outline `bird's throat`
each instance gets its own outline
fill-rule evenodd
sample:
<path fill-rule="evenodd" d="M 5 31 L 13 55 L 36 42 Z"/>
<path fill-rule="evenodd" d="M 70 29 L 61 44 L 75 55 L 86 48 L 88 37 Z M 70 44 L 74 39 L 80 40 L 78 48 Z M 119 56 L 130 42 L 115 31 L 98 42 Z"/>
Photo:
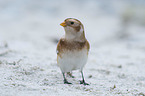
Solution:
<path fill-rule="evenodd" d="M 65 38 L 67 41 L 75 41 L 84 42 L 86 39 L 83 31 L 83 33 L 78 33 L 74 34 L 68 33 L 66 31 Z"/>

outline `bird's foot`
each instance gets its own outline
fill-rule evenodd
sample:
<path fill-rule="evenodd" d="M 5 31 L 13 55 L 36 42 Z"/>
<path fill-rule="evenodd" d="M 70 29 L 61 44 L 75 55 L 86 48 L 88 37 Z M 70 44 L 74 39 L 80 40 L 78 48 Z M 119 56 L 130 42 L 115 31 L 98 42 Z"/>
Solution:
<path fill-rule="evenodd" d="M 66 80 L 64 80 L 64 84 L 73 84 L 71 83 Z"/>
<path fill-rule="evenodd" d="M 83 80 L 79 82 L 81 83 L 80 84 L 86 85 L 90 85 Z"/>

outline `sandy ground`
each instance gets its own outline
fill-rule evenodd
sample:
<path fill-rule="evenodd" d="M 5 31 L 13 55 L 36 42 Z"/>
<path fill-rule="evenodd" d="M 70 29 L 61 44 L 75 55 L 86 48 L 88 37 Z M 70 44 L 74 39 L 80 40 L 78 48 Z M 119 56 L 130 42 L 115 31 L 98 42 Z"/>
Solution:
<path fill-rule="evenodd" d="M 85 27 L 86 36 L 91 45 L 91 48 L 88 61 L 84 69 L 84 71 L 86 82 L 90 84 L 89 86 L 80 85 L 78 80 L 81 80 L 81 74 L 77 71 L 73 71 L 74 78 L 67 77 L 69 81 L 73 83 L 72 85 L 63 84 L 63 80 L 61 72 L 57 65 L 56 60 L 56 47 L 57 43 L 55 41 L 61 37 L 64 33 L 63 28 L 59 25 L 66 17 L 71 15 L 64 15 L 59 17 L 47 17 L 47 14 L 41 13 L 43 14 L 31 14 L 23 16 L 19 16 L 22 18 L 17 18 L 17 16 L 11 17 L 7 16 L 10 14 L 13 16 L 10 12 L 6 13 L 1 12 L 0 15 L 4 17 L 0 19 L 0 83 L 0 96 L 145 96 L 145 32 L 145 27 L 132 23 L 128 28 L 128 36 L 124 38 L 119 38 L 118 33 L 120 29 L 120 18 L 113 16 L 106 16 L 102 15 L 97 17 L 97 19 L 92 15 L 87 17 L 83 17 L 85 13 L 77 17 L 82 21 Z"/>

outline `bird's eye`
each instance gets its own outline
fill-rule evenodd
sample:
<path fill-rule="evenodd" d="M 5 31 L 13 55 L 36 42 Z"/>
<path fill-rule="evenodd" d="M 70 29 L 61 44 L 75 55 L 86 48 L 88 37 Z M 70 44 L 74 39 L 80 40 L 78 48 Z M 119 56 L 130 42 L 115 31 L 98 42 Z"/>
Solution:
<path fill-rule="evenodd" d="M 73 23 L 75 22 L 71 22 L 71 25 L 75 24 Z"/>

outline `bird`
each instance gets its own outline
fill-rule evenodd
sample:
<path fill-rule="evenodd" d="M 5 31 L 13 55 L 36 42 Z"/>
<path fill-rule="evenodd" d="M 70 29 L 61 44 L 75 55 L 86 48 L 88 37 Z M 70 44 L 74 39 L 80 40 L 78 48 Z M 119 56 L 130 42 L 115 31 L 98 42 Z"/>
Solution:
<path fill-rule="evenodd" d="M 57 63 L 61 70 L 63 77 L 64 84 L 73 84 L 67 81 L 65 74 L 66 76 L 66 73 L 70 73 L 74 70 L 80 70 L 82 77 L 82 81 L 81 79 L 80 84 L 89 85 L 89 84 L 85 82 L 83 71 L 83 69 L 87 62 L 89 50 L 90 49 L 90 45 L 85 36 L 84 30 L 84 26 L 83 25 L 78 19 L 72 18 L 66 18 L 60 25 L 64 27 L 65 33 L 65 34 L 59 41 L 57 45 L 57 50 L 56 48 L 57 54 Z"/>

